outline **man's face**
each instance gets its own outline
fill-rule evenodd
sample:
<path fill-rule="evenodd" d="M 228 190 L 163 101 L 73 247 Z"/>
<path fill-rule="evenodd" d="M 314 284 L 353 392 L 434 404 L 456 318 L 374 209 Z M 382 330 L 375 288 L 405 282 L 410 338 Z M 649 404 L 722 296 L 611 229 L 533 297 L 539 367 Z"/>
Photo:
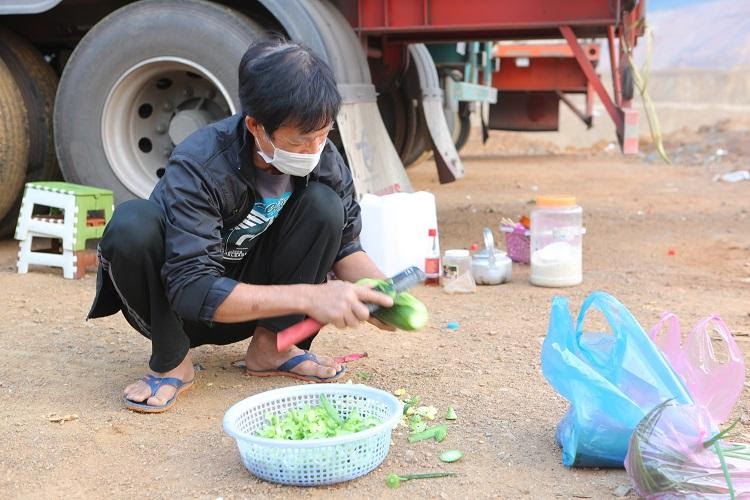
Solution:
<path fill-rule="evenodd" d="M 333 127 L 333 123 L 327 125 L 319 130 L 307 133 L 302 133 L 298 128 L 288 125 L 284 125 L 278 128 L 269 138 L 261 124 L 252 117 L 246 117 L 245 120 L 247 128 L 254 136 L 257 140 L 264 153 L 269 156 L 273 156 L 274 150 L 273 146 L 290 152 L 306 154 L 313 154 L 318 152 L 323 146 L 329 133 Z"/>

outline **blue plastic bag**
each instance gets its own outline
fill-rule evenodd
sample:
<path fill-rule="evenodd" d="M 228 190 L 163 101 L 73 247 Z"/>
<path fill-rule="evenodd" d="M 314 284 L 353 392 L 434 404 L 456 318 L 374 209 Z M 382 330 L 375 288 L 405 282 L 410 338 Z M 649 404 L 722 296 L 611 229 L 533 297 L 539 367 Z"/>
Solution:
<path fill-rule="evenodd" d="M 555 390 L 571 403 L 571 407 L 558 425 L 556 437 L 563 450 L 563 464 L 567 466 L 622 467 L 631 435 L 642 418 L 660 403 L 672 399 L 679 403 L 693 403 L 683 384 L 640 325 L 625 307 L 612 296 L 603 292 L 593 292 L 583 302 L 575 327 L 566 297 L 557 297 L 553 299 L 548 333 L 542 348 L 542 369 L 545 377 Z M 611 332 L 582 332 L 584 320 L 591 306 L 602 312 L 609 325 Z"/>

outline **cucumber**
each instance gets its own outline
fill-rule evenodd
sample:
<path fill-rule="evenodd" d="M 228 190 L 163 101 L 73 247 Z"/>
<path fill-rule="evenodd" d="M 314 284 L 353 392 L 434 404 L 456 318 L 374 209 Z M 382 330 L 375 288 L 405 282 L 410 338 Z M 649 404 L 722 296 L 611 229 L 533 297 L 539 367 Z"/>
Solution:
<path fill-rule="evenodd" d="M 383 323 L 390 325 L 402 330 L 414 331 L 423 329 L 427 324 L 429 319 L 429 315 L 426 306 L 417 298 L 407 292 L 396 293 L 393 288 L 392 283 L 386 280 L 380 280 L 368 278 L 364 278 L 357 281 L 358 285 L 369 286 L 378 291 L 386 294 L 392 297 L 394 301 L 394 305 L 390 308 L 380 308 L 371 314 Z"/>
<path fill-rule="evenodd" d="M 456 462 L 461 459 L 465 455 L 462 451 L 455 449 L 449 450 L 442 452 L 439 457 L 441 461 L 448 463 Z"/>

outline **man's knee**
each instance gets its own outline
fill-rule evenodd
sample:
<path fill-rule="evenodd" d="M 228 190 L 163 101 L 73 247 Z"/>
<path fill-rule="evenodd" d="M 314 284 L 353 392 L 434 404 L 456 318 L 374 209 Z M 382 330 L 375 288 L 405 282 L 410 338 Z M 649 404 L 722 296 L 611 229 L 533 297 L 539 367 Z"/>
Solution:
<path fill-rule="evenodd" d="M 333 233 L 340 233 L 344 225 L 344 207 L 341 199 L 337 193 L 327 185 L 317 182 L 311 182 L 302 193 L 300 201 L 303 205 L 303 211 L 305 219 L 316 227 L 321 231 L 329 231 Z"/>
<path fill-rule="evenodd" d="M 142 255 L 142 252 L 155 248 L 163 248 L 164 228 L 164 217 L 161 208 L 151 201 L 138 199 L 124 202 L 117 207 L 108 223 L 99 246 L 103 256 L 109 260 L 115 255 Z"/>

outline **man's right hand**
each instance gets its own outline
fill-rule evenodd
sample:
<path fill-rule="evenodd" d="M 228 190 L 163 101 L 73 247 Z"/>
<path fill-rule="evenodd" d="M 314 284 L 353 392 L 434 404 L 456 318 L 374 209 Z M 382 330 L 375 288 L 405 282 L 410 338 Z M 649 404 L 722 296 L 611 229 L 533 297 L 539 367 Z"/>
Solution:
<path fill-rule="evenodd" d="M 323 324 L 331 323 L 338 328 L 355 327 L 361 323 L 368 320 L 370 315 L 366 305 L 370 303 L 383 307 L 391 307 L 393 303 L 393 298 L 367 287 L 340 280 L 334 280 L 323 284 L 312 286 L 310 290 L 311 295 L 310 306 L 307 314 Z"/>

